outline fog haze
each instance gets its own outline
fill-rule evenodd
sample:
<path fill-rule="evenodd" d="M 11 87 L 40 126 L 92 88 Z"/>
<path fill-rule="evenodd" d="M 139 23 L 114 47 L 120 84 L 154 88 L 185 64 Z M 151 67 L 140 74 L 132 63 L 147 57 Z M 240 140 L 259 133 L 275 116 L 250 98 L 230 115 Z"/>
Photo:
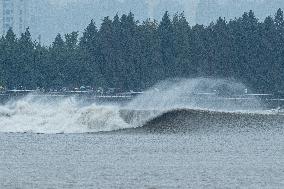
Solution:
<path fill-rule="evenodd" d="M 190 25 L 199 24 L 203 24 L 207 25 L 218 18 L 219 16 L 224 17 L 228 20 L 241 16 L 243 12 L 253 10 L 258 18 L 262 19 L 269 15 L 273 16 L 278 8 L 284 8 L 284 1 L 280 0 L 43 0 L 39 1 L 34 1 L 33 6 L 35 7 L 33 15 L 33 19 L 30 25 L 31 31 L 34 37 L 40 35 L 41 39 L 44 44 L 50 44 L 58 33 L 62 34 L 74 31 L 82 32 L 92 18 L 94 19 L 98 27 L 103 17 L 108 16 L 112 17 L 117 13 L 120 15 L 124 13 L 133 12 L 137 20 L 142 21 L 148 18 L 160 20 L 164 12 L 167 11 L 172 15 L 177 12 L 183 12 L 187 18 Z"/>

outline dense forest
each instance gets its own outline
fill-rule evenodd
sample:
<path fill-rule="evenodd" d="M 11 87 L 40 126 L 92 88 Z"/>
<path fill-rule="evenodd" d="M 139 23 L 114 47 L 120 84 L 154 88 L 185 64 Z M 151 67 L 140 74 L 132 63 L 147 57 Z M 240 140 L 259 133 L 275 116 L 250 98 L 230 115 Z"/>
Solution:
<path fill-rule="evenodd" d="M 275 92 L 284 91 L 284 23 L 283 12 L 280 8 L 273 17 L 269 16 L 263 21 L 259 21 L 252 11 L 245 12 L 241 17 L 228 21 L 224 18 L 220 18 L 208 26 L 198 25 L 190 26 L 183 13 L 170 17 L 167 11 L 160 22 L 148 20 L 141 23 L 137 21 L 132 13 L 126 14 L 112 18 L 105 17 L 99 28 L 92 20 L 80 37 L 78 31 L 63 35 L 58 34 L 53 43 L 47 47 L 33 40 L 28 28 L 18 39 L 11 29 L 0 39 L 0 79 L 1 85 L 11 89 L 22 86 L 28 89 L 33 89 L 38 87 L 47 89 L 66 87 L 70 88 L 83 86 L 120 88 L 125 91 L 143 89 L 151 86 L 161 80 L 174 77 L 190 78 L 195 77 L 205 77 L 234 78 L 246 84 L 258 92 Z"/>

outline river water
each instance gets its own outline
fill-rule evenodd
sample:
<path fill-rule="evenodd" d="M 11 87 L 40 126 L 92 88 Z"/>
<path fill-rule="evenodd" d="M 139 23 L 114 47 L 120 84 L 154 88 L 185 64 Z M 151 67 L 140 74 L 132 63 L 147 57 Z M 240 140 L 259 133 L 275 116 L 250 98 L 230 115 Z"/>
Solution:
<path fill-rule="evenodd" d="M 284 188 L 284 129 L 270 130 L 237 130 L 210 132 L 199 132 L 184 134 L 129 134 L 115 133 L 89 134 L 54 134 L 4 133 L 0 134 L 0 188 L 133 188 Z"/>
<path fill-rule="evenodd" d="M 226 99 L 219 97 L 192 95 L 197 93 L 214 91 L 216 87 L 227 85 L 233 91 L 241 91 L 246 87 L 240 84 L 224 80 L 200 79 L 194 79 L 177 82 L 165 82 L 140 96 L 125 105 L 83 102 L 75 98 L 54 98 L 42 96 L 36 97 L 32 95 L 22 98 L 10 100 L 0 106 L 0 189 L 21 188 L 25 189 L 36 188 L 42 189 L 83 188 L 161 189 L 188 188 L 284 188 L 284 116 L 281 112 L 269 111 L 263 111 L 262 101 L 253 96 L 248 100 Z"/>

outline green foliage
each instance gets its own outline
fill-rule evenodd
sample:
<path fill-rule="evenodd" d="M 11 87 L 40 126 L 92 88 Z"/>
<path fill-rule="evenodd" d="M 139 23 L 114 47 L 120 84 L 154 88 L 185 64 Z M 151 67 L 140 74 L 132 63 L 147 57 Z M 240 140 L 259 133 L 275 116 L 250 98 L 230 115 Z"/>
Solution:
<path fill-rule="evenodd" d="M 206 27 L 202 25 L 189 26 L 184 14 L 176 14 L 171 18 L 167 11 L 160 22 L 149 19 L 141 23 L 135 20 L 133 13 L 117 15 L 112 19 L 105 17 L 99 29 L 92 19 L 80 38 L 78 31 L 63 35 L 58 34 L 51 46 L 45 47 L 36 42 L 32 41 L 31 35 L 28 28 L 18 39 L 11 29 L 0 40 L 0 85 L 4 85 L 9 88 L 21 87 L 28 88 L 42 87 L 47 88 L 78 87 L 82 85 L 87 85 L 95 87 L 114 87 L 123 90 L 144 89 L 163 79 L 174 77 L 219 77 L 234 78 L 242 81 L 259 92 L 273 92 L 284 91 L 284 23 L 283 12 L 280 8 L 273 17 L 267 17 L 262 23 L 257 19 L 252 11 L 246 12 L 239 18 L 228 21 L 224 18 L 220 18 Z M 205 6 L 209 1 L 201 1 L 200 6 Z"/>

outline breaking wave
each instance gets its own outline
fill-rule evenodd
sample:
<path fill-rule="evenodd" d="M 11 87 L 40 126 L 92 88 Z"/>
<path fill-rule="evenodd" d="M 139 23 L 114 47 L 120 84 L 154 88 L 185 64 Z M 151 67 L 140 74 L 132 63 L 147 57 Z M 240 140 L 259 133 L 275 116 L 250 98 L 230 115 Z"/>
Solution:
<path fill-rule="evenodd" d="M 0 132 L 21 132 L 44 133 L 81 133 L 94 132 L 111 131 L 131 127 L 119 116 L 119 109 L 114 106 L 102 106 L 94 104 L 88 105 L 81 105 L 79 101 L 74 98 L 68 98 L 55 100 L 42 97 L 40 98 L 36 98 L 29 96 L 16 101 L 12 101 L 0 107 Z"/>
<path fill-rule="evenodd" d="M 228 128 L 253 126 L 262 127 L 266 127 L 274 125 L 283 125 L 284 120 L 284 116 L 263 110 L 260 100 L 253 98 L 246 102 L 230 101 L 226 100 L 222 94 L 213 97 L 209 95 L 201 95 L 210 91 L 219 90 L 224 88 L 233 95 L 246 88 L 244 85 L 232 81 L 211 79 L 198 78 L 194 79 L 173 80 L 162 82 L 127 104 L 122 106 L 118 105 L 100 105 L 96 103 L 86 104 L 74 97 L 53 99 L 44 96 L 38 97 L 30 95 L 18 100 L 12 100 L 5 104 L 0 106 L 0 132 L 17 132 L 46 133 L 50 134 L 59 133 L 92 133 L 114 131 L 129 132 L 184 132 L 202 129 L 226 127 Z"/>
<path fill-rule="evenodd" d="M 186 109 L 172 109 L 158 114 L 150 119 L 144 123 L 142 127 L 134 128 L 123 129 L 122 132 L 128 132 L 159 133 L 178 133 L 207 132 L 234 131 L 238 132 L 242 130 L 246 132 L 252 130 L 279 130 L 283 131 L 284 127 L 284 115 L 272 111 L 260 112 L 248 112 L 244 111 L 234 112 L 214 111 L 210 110 Z M 135 114 L 144 113 L 139 111 Z"/>

